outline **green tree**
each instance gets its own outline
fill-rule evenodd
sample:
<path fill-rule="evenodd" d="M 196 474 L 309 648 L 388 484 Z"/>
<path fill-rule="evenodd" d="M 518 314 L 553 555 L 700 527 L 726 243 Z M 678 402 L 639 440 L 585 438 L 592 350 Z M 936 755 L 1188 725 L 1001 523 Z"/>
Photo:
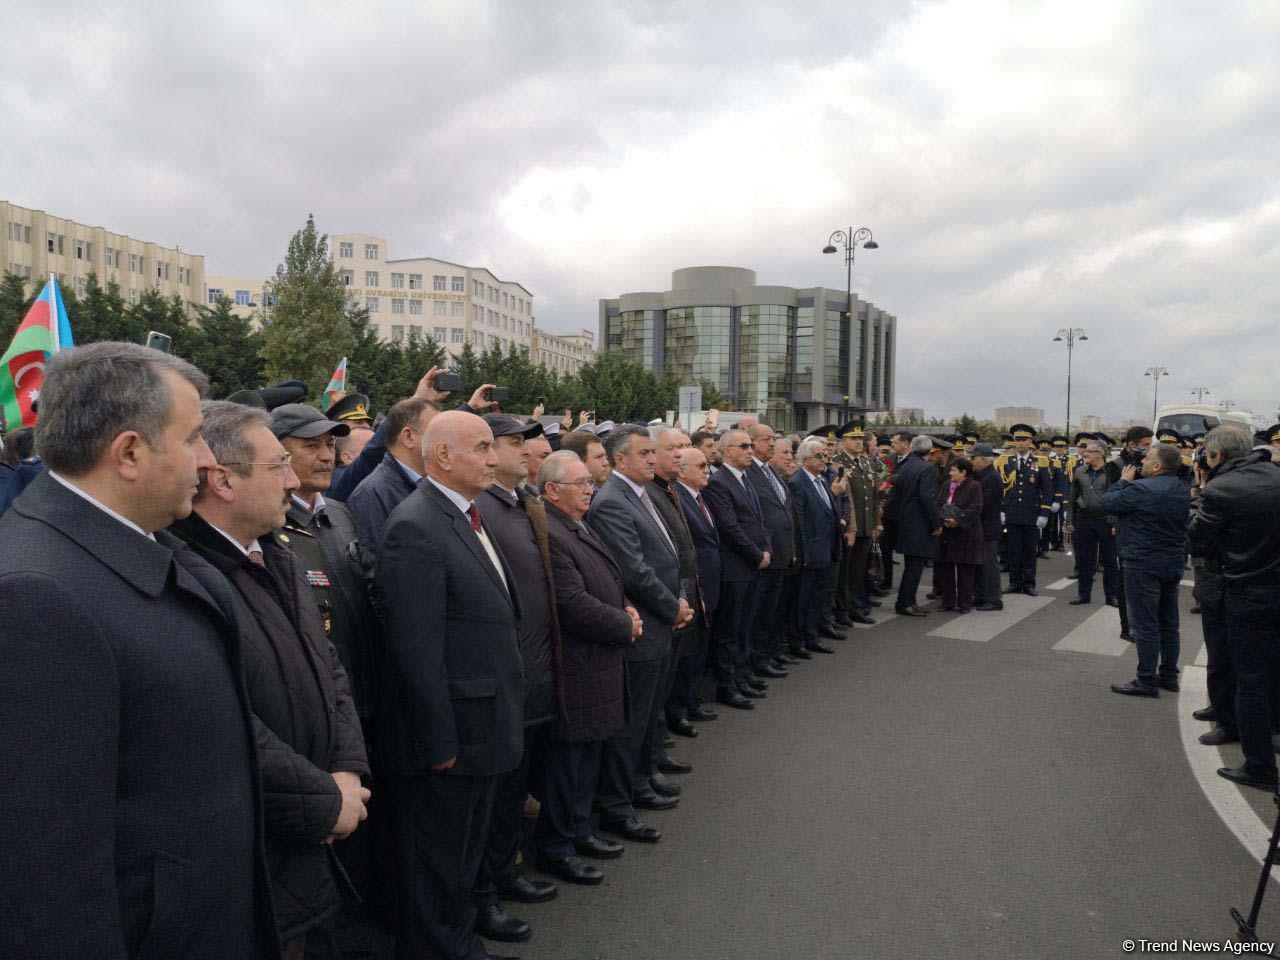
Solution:
<path fill-rule="evenodd" d="M 263 335 L 255 329 L 251 318 L 237 315 L 233 310 L 233 303 L 229 297 L 219 297 L 213 309 L 202 305 L 197 308 L 196 325 L 200 333 L 189 359 L 210 378 L 210 396 L 220 398 L 242 389 L 254 388 L 263 384 L 264 363 L 261 354 L 263 342 Z"/>
<path fill-rule="evenodd" d="M 641 365 L 624 359 L 616 353 L 607 352 L 598 355 L 595 359 L 583 365 L 576 378 L 576 390 L 571 390 L 574 409 L 591 409 L 597 412 L 597 421 L 612 420 L 616 422 L 645 421 L 677 406 L 678 392 L 673 382 L 658 379 Z"/>
<path fill-rule="evenodd" d="M 458 355 L 453 362 L 454 371 L 459 375 L 461 387 L 457 394 L 449 399 L 449 405 L 454 406 L 465 401 L 478 386 L 485 382 L 482 378 L 480 360 L 471 342 L 467 341 Z"/>
<path fill-rule="evenodd" d="M 80 302 L 80 308 L 76 317 L 72 319 L 72 332 L 77 343 L 108 341 L 144 342 L 147 331 L 142 319 L 131 311 L 121 295 L 119 285 L 111 280 L 104 289 L 96 275 L 91 273 L 87 279 L 85 296 Z"/>
<path fill-rule="evenodd" d="M 29 308 L 30 301 L 27 294 L 27 281 L 6 269 L 0 282 L 0 353 L 7 348 L 17 328 Z"/>
<path fill-rule="evenodd" d="M 320 397 L 340 357 L 349 356 L 355 346 L 355 338 L 348 314 L 347 292 L 329 252 L 327 235 L 317 233 L 313 215 L 309 215 L 305 227 L 293 235 L 285 257 L 269 286 L 275 302 L 263 310 L 263 353 L 268 379 L 295 378 L 307 383 L 310 397 Z"/>
<path fill-rule="evenodd" d="M 971 431 L 976 431 L 980 428 L 978 422 L 966 412 L 952 421 L 954 433 L 961 434 Z"/>
<path fill-rule="evenodd" d="M 736 405 L 721 393 L 714 382 L 706 378 L 702 378 L 699 382 L 702 392 L 702 407 L 706 410 L 731 410 Z"/>

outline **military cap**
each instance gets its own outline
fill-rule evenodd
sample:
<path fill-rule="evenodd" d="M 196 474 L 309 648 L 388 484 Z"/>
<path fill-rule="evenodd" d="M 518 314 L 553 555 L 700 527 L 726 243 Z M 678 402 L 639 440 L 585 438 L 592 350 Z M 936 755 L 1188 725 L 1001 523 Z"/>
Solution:
<path fill-rule="evenodd" d="M 1083 432 L 1079 432 L 1074 435 L 1074 443 L 1077 445 L 1090 439 L 1096 439 L 1094 434 Z"/>
<path fill-rule="evenodd" d="M 1012 434 L 1008 433 L 1002 433 L 1001 435 L 1001 439 L 1005 444 L 1013 440 Z"/>
<path fill-rule="evenodd" d="M 1176 431 L 1168 428 L 1165 428 L 1158 431 L 1156 435 L 1156 441 L 1163 444 L 1171 444 L 1176 446 L 1180 446 L 1182 441 L 1181 435 Z"/>
<path fill-rule="evenodd" d="M 494 437 L 521 435 L 526 439 L 541 435 L 543 431 L 541 424 L 536 421 L 528 422 L 510 414 L 502 413 L 488 413 L 483 415 L 482 419 L 489 425 Z"/>
<path fill-rule="evenodd" d="M 1044 438 L 1035 443 L 1035 445 L 1038 450 L 1046 451 L 1051 449 L 1050 439 Z"/>
<path fill-rule="evenodd" d="M 1105 443 L 1109 446 L 1116 446 L 1116 441 L 1108 435 L 1102 432 L 1094 433 L 1091 438 Z"/>
<path fill-rule="evenodd" d="M 561 433 L 562 426 L 560 422 L 556 421 L 546 425 L 543 429 L 543 434 L 549 437 Z"/>
<path fill-rule="evenodd" d="M 1036 436 L 1036 432 L 1034 428 L 1026 424 L 1019 423 L 1012 425 L 1009 429 L 1011 439 L 1019 439 L 1034 440 Z"/>
<path fill-rule="evenodd" d="M 815 428 L 808 434 L 828 442 L 835 442 L 839 435 L 840 430 L 837 424 L 827 424 Z"/>
<path fill-rule="evenodd" d="M 948 450 L 953 449 L 954 445 L 952 442 L 943 437 L 937 437 L 931 436 L 930 438 L 934 449 L 941 449 Z"/>
<path fill-rule="evenodd" d="M 1068 438 L 1064 435 L 1055 435 L 1050 438 L 1050 445 L 1064 444 L 1065 445 L 1069 443 Z"/>
<path fill-rule="evenodd" d="M 290 403 L 276 408 L 271 415 L 271 430 L 277 439 L 290 436 L 302 439 L 310 439 L 328 434 L 339 436 L 347 436 L 352 428 L 349 424 L 330 420 L 318 409 L 310 405 L 298 403 Z"/>
<path fill-rule="evenodd" d="M 596 426 L 594 431 L 597 436 L 602 438 L 608 434 L 616 425 L 614 421 L 610 420 L 607 420 L 600 423 Z"/>
<path fill-rule="evenodd" d="M 1276 423 L 1263 431 L 1266 437 L 1266 442 L 1272 444 L 1280 445 L 1280 423 Z"/>
<path fill-rule="evenodd" d="M 839 439 L 850 438 L 861 438 L 865 436 L 865 424 L 859 420 L 851 420 L 840 427 L 838 433 Z"/>
<path fill-rule="evenodd" d="M 359 393 L 349 393 L 331 406 L 326 413 L 333 419 L 351 423 L 372 425 L 373 417 L 369 410 L 369 401 L 367 396 Z"/>
<path fill-rule="evenodd" d="M 976 444 L 981 442 L 981 439 L 979 435 L 976 431 L 969 431 L 962 434 L 960 440 L 965 444 Z"/>
<path fill-rule="evenodd" d="M 1202 430 L 1196 432 L 1192 435 L 1191 440 L 1194 445 L 1199 445 L 1204 443 L 1206 436 L 1206 432 Z"/>
<path fill-rule="evenodd" d="M 299 403 L 306 397 L 307 388 L 301 381 L 287 380 L 270 387 L 258 389 L 247 389 L 234 392 L 226 398 L 230 402 L 256 407 L 270 411 L 287 404 Z"/>

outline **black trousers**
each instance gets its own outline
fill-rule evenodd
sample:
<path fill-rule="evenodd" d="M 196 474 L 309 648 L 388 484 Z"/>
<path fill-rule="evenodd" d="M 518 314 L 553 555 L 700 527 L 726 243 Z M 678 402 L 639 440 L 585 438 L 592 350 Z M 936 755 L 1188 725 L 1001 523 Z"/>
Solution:
<path fill-rule="evenodd" d="M 1002 585 L 998 561 L 998 540 L 987 540 L 984 544 L 984 562 L 976 576 L 974 584 L 973 601 L 975 606 L 987 604 L 1002 605 Z"/>
<path fill-rule="evenodd" d="M 881 583 L 882 590 L 890 590 L 893 584 L 893 556 L 896 544 L 897 524 L 892 520 L 886 519 L 882 522 L 883 528 L 880 538 L 880 542 L 883 560 L 883 577 Z"/>
<path fill-rule="evenodd" d="M 1215 603 L 1201 603 L 1201 618 L 1208 662 L 1206 673 L 1207 692 L 1210 704 L 1217 714 L 1217 727 L 1236 733 L 1237 727 L 1235 715 L 1236 677 L 1228 637 L 1225 597 L 1220 596 Z"/>
<path fill-rule="evenodd" d="M 1075 521 L 1075 540 L 1077 552 L 1078 596 L 1091 600 L 1097 565 L 1094 557 L 1100 558 L 1103 571 L 1103 584 L 1105 597 L 1110 600 L 1116 597 L 1117 581 L 1116 539 L 1106 518 L 1079 517 Z"/>
<path fill-rule="evenodd" d="M 649 780 L 656 767 L 658 756 L 662 752 L 662 743 L 667 734 L 665 706 L 671 695 L 675 680 L 680 638 L 675 638 L 667 655 L 663 662 L 660 676 L 656 702 L 650 720 L 650 726 L 642 746 L 645 756 L 650 757 L 649 766 L 641 765 L 637 772 L 634 784 L 635 789 L 646 791 L 650 789 Z"/>
<path fill-rule="evenodd" d="M 516 862 L 522 839 L 524 803 L 536 773 L 540 773 L 540 752 L 549 724 L 544 723 L 525 727 L 523 755 L 519 767 L 497 778 L 490 828 L 474 891 L 474 903 L 479 909 L 500 902 L 497 884 L 508 885 L 520 875 Z"/>
<path fill-rule="evenodd" d="M 744 678 L 747 665 L 747 656 L 753 612 L 756 580 L 744 582 L 722 581 L 720 596 L 712 627 L 712 658 L 714 673 L 718 689 L 724 691 L 735 689 L 738 680 Z"/>
<path fill-rule="evenodd" d="M 474 931 L 475 910 L 472 897 L 491 817 L 496 777 L 445 774 L 414 776 L 389 775 L 381 782 L 391 795 L 388 811 L 393 815 L 398 843 L 400 905 L 396 941 L 396 960 L 421 960 L 424 956 L 446 960 L 487 960 L 489 954 Z"/>
<path fill-rule="evenodd" d="M 900 581 L 896 605 L 896 609 L 900 610 L 917 605 L 917 595 L 924 568 L 925 557 L 904 556 L 904 567 Z"/>
<path fill-rule="evenodd" d="M 846 545 L 842 554 L 837 587 L 838 594 L 837 603 L 846 613 L 860 612 L 863 605 L 862 600 L 865 590 L 866 573 L 873 541 L 870 536 L 864 537 L 860 536 L 855 538 L 853 546 Z"/>
<path fill-rule="evenodd" d="M 613 821 L 634 817 L 633 788 L 639 771 L 643 769 L 647 778 L 652 757 L 642 754 L 644 742 L 652 726 L 653 711 L 659 707 L 658 695 L 664 664 L 664 659 L 646 660 L 627 659 L 626 669 L 629 710 L 627 726 L 604 743 L 597 792 L 603 818 Z"/>
<path fill-rule="evenodd" d="M 1010 586 L 1016 589 L 1034 588 L 1036 584 L 1036 569 L 1038 552 L 1039 532 L 1035 524 L 1023 525 L 1007 524 L 1007 550 Z"/>
<path fill-rule="evenodd" d="M 675 671 L 675 678 L 670 695 L 666 703 L 666 716 L 669 723 L 674 723 L 681 719 L 687 719 L 689 712 L 697 706 L 699 690 L 705 673 L 710 643 L 710 629 L 701 625 L 697 630 L 697 647 L 695 652 L 678 660 Z"/>
<path fill-rule="evenodd" d="M 782 599 L 784 576 L 781 571 L 771 572 L 767 569 L 760 575 L 757 585 L 755 614 L 749 626 L 751 632 L 750 647 L 750 665 L 757 666 L 765 664 L 771 656 L 781 649 L 782 637 L 776 630 L 777 609 Z"/>
<path fill-rule="evenodd" d="M 792 650 L 801 649 L 818 643 L 824 604 L 837 569 L 835 563 L 822 568 L 805 567 L 796 576 L 796 593 L 794 611 Z"/>
<path fill-rule="evenodd" d="M 774 620 L 774 634 L 780 642 L 775 652 L 779 653 L 795 644 L 797 640 L 794 630 L 794 614 L 798 592 L 798 569 L 792 569 L 783 574 L 782 594 L 778 604 Z"/>
<path fill-rule="evenodd" d="M 589 818 L 599 776 L 603 743 L 599 741 L 567 743 L 548 739 L 542 750 L 543 781 L 540 813 L 534 829 L 534 841 L 540 856 L 552 859 L 562 859 L 576 854 L 573 840 L 588 840 L 592 834 Z"/>

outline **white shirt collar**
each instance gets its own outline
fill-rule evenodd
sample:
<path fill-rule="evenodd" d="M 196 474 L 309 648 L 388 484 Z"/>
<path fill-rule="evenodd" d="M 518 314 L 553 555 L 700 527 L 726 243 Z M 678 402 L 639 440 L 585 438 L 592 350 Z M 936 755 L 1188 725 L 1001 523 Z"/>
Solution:
<path fill-rule="evenodd" d="M 308 512 L 314 514 L 325 508 L 326 502 L 322 494 L 317 491 L 314 495 L 314 506 L 295 494 L 292 497 L 293 501 Z"/>
<path fill-rule="evenodd" d="M 745 471 L 738 469 L 727 464 L 724 464 L 723 468 L 729 470 L 732 476 L 733 476 L 741 482 L 745 484 Z"/>
<path fill-rule="evenodd" d="M 415 486 L 419 484 L 422 479 L 422 475 L 417 472 L 398 458 L 394 458 Z"/>
<path fill-rule="evenodd" d="M 686 484 L 682 481 L 678 481 L 681 487 L 688 491 L 690 495 L 696 499 L 699 497 L 699 491 L 694 490 L 694 489 Z"/>
<path fill-rule="evenodd" d="M 440 483 L 433 478 L 429 477 L 427 479 L 439 490 L 445 494 L 448 498 L 464 515 L 474 503 L 469 500 L 456 491 Z"/>
<path fill-rule="evenodd" d="M 638 484 L 617 470 L 613 473 L 629 485 L 637 495 L 643 499 L 645 493 L 643 485 Z"/>
<path fill-rule="evenodd" d="M 752 458 L 753 463 L 763 470 L 767 468 L 767 463 L 758 458 L 753 455 Z"/>
<path fill-rule="evenodd" d="M 228 533 L 220 528 L 210 523 L 209 526 L 222 535 L 231 543 L 247 558 L 252 551 L 262 552 L 261 547 L 257 539 L 253 540 L 250 545 L 246 547 Z"/>
<path fill-rule="evenodd" d="M 148 533 L 135 523 L 104 504 L 62 476 L 50 469 L 47 471 L 52 478 L 71 491 L 124 525 L 155 542 L 154 534 Z"/>

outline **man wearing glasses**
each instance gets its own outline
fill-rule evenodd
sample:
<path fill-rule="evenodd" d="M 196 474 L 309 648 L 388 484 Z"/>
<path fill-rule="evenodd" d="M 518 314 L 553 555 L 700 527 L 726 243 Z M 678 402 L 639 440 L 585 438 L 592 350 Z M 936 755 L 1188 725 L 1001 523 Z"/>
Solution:
<path fill-rule="evenodd" d="M 281 526 L 300 482 L 291 467 L 291 457 L 272 433 L 268 412 L 225 401 L 203 403 L 203 435 L 217 463 L 202 472 L 191 515 L 170 528 L 198 555 L 218 569 L 229 581 L 243 636 L 246 682 L 256 723 L 263 784 L 266 850 L 280 938 L 288 958 L 334 954 L 333 918 L 349 881 L 337 866 L 330 843 L 350 836 L 365 817 L 370 792 L 361 781 L 370 775 L 361 728 L 346 676 L 330 641 L 302 570 L 281 534 L 271 532 Z"/>

